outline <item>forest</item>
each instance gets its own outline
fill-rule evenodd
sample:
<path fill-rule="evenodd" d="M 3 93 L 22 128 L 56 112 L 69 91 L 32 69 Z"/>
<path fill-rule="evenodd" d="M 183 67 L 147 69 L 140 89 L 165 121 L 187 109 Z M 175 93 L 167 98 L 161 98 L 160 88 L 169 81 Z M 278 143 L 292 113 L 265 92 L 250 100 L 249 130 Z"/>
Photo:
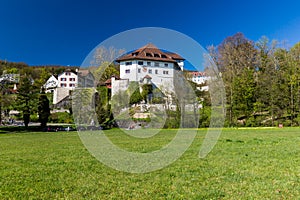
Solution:
<path fill-rule="evenodd" d="M 280 124 L 287 126 L 299 126 L 300 122 L 300 114 L 299 116 L 300 107 L 300 42 L 289 48 L 283 43 L 274 40 L 270 41 L 267 37 L 262 37 L 256 42 L 249 40 L 242 33 L 238 33 L 226 38 L 222 43 L 215 47 L 211 45 L 208 49 L 219 70 L 222 74 L 222 78 L 225 86 L 226 96 L 226 119 L 225 126 L 276 126 Z"/>

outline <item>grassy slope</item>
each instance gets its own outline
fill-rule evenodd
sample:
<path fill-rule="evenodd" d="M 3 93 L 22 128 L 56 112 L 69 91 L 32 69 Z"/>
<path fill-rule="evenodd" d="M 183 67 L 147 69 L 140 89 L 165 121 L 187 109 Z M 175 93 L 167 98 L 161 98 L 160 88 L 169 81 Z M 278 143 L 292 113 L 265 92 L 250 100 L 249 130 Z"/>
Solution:
<path fill-rule="evenodd" d="M 0 199 L 12 198 L 23 199 L 55 199 L 59 198 L 68 199 L 264 199 L 294 199 L 300 196 L 300 139 L 299 128 L 285 128 L 283 129 L 225 129 L 213 151 L 205 158 L 200 160 L 197 156 L 203 139 L 205 135 L 205 130 L 201 130 L 192 145 L 184 155 L 174 163 L 166 168 L 155 172 L 144 174 L 132 174 L 116 171 L 107 167 L 96 160 L 89 154 L 82 144 L 76 132 L 40 133 L 24 133 L 0 134 Z M 113 142 L 126 149 L 145 152 L 158 149 L 173 137 L 174 131 L 168 131 L 151 139 L 135 139 L 127 141 L 129 137 L 122 135 L 116 130 L 105 131 Z"/>

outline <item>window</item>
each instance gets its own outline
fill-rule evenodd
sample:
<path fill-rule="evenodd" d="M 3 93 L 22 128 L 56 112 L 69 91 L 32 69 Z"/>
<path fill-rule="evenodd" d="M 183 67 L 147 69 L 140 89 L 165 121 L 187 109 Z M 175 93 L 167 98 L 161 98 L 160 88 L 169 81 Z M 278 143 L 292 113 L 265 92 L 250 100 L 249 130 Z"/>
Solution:
<path fill-rule="evenodd" d="M 167 56 L 163 54 L 160 56 L 163 58 L 167 58 Z"/>
<path fill-rule="evenodd" d="M 65 76 L 66 74 L 68 76 L 72 74 L 69 72 L 65 72 Z"/>
<path fill-rule="evenodd" d="M 67 84 L 63 83 L 61 83 L 61 87 L 67 87 Z"/>
<path fill-rule="evenodd" d="M 69 81 L 75 81 L 75 78 L 69 78 Z"/>
<path fill-rule="evenodd" d="M 138 69 L 138 73 L 141 73 L 141 69 L 139 67 Z"/>
<path fill-rule="evenodd" d="M 167 67 L 168 67 L 168 63 L 165 63 L 164 66 Z"/>
<path fill-rule="evenodd" d="M 138 65 L 143 65 L 145 63 L 142 61 L 138 61 Z"/>
<path fill-rule="evenodd" d="M 125 72 L 126 74 L 130 73 L 130 69 L 126 69 Z"/>
<path fill-rule="evenodd" d="M 135 52 L 131 54 L 133 55 L 131 56 L 137 56 L 139 52 Z"/>
<path fill-rule="evenodd" d="M 68 79 L 65 78 L 61 78 L 61 81 L 66 81 Z"/>
<path fill-rule="evenodd" d="M 157 62 L 155 62 L 154 65 L 155 67 L 159 67 L 159 63 Z"/>
<path fill-rule="evenodd" d="M 160 57 L 159 54 L 154 54 L 154 57 Z"/>
<path fill-rule="evenodd" d="M 158 74 L 158 70 L 155 70 L 155 74 Z"/>
<path fill-rule="evenodd" d="M 151 66 L 151 62 L 147 62 L 147 66 Z"/>
<path fill-rule="evenodd" d="M 69 83 L 69 87 L 75 87 L 75 84 L 71 83 L 70 85 Z"/>
<path fill-rule="evenodd" d="M 147 58 L 148 57 L 152 57 L 152 54 L 150 53 L 146 53 Z"/>
<path fill-rule="evenodd" d="M 126 62 L 125 64 L 126 66 L 131 65 L 132 65 L 132 62 Z"/>
<path fill-rule="evenodd" d="M 150 74 L 152 74 L 152 69 L 149 69 L 148 72 Z"/>
<path fill-rule="evenodd" d="M 168 71 L 163 71 L 163 74 L 168 74 Z"/>

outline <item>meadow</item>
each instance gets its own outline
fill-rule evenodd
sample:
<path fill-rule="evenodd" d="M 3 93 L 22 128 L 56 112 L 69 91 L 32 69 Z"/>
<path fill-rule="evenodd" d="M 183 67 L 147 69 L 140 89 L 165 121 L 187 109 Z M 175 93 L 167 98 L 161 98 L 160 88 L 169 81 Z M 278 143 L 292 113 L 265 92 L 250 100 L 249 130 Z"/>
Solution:
<path fill-rule="evenodd" d="M 160 170 L 143 174 L 135 174 L 117 171 L 106 166 L 94 158 L 85 148 L 76 132 L 8 132 L 0 134 L 0 199 L 297 199 L 300 195 L 300 128 L 250 128 L 248 129 L 224 129 L 214 149 L 203 159 L 198 158 L 198 153 L 206 133 L 206 129 L 200 129 L 194 141 L 188 150 L 184 153 L 182 157 L 172 164 Z M 144 152 L 152 151 L 160 148 L 169 142 L 174 136 L 176 130 L 164 130 L 153 138 L 143 139 L 133 139 L 116 129 L 104 131 L 112 142 L 123 148 L 131 151 Z"/>

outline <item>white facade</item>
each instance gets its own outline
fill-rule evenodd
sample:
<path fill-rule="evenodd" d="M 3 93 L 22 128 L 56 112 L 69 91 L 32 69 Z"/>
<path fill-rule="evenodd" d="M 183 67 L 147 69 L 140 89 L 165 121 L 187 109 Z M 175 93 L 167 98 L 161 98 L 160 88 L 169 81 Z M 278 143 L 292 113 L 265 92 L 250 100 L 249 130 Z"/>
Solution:
<path fill-rule="evenodd" d="M 200 84 L 198 85 L 204 84 L 208 82 L 210 78 L 211 77 L 207 76 L 205 72 L 191 71 L 193 72 L 189 72 L 190 76 L 190 80 L 195 83 Z M 201 86 L 198 87 L 196 88 L 202 91 L 208 91 L 209 87 L 206 85 Z"/>
<path fill-rule="evenodd" d="M 72 70 L 68 70 L 58 75 L 57 79 L 52 75 L 48 80 L 44 86 L 45 87 L 47 92 L 53 92 L 53 104 L 57 104 L 58 103 L 69 95 L 71 90 L 73 90 L 77 87 L 93 87 L 94 85 L 94 78 L 92 74 L 87 70 L 80 70 L 75 72 L 77 73 L 70 71 Z"/>
<path fill-rule="evenodd" d="M 124 61 L 120 62 L 120 78 L 123 79 L 129 79 L 129 81 L 136 81 L 140 83 L 145 83 L 145 79 L 147 79 L 147 77 L 151 77 L 151 82 L 157 87 L 161 89 L 165 88 L 169 89 L 173 87 L 174 67 L 175 64 L 171 62 L 156 61 L 146 60 L 131 60 L 129 61 Z M 183 69 L 183 63 L 184 62 L 180 63 Z"/>
<path fill-rule="evenodd" d="M 58 85 L 58 81 L 56 77 L 52 75 L 47 81 L 44 85 L 45 91 L 47 93 L 53 93 L 55 89 Z"/>
<path fill-rule="evenodd" d="M 58 77 L 58 87 L 63 88 L 73 89 L 77 86 L 78 82 L 78 78 L 76 73 L 75 75 L 75 73 L 70 71 L 68 71 L 61 73 Z"/>
<path fill-rule="evenodd" d="M 204 84 L 207 80 L 208 82 L 209 78 L 205 76 L 193 76 L 192 79 L 192 81 L 198 84 Z"/>
<path fill-rule="evenodd" d="M 119 92 L 121 91 L 125 91 L 128 88 L 129 84 L 129 79 L 116 80 L 115 77 L 112 77 L 111 80 L 111 87 L 112 85 L 111 91 L 111 93 L 112 91 L 111 96 L 113 96 Z"/>

